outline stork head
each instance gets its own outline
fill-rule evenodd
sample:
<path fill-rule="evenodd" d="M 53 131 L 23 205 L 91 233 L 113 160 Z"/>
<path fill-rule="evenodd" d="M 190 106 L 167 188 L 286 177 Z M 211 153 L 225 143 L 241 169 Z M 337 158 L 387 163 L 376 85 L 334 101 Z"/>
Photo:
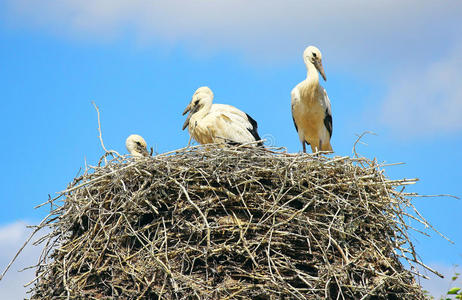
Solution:
<path fill-rule="evenodd" d="M 189 110 L 189 114 L 183 125 L 182 129 L 184 130 L 189 124 L 189 121 L 192 115 L 204 107 L 210 108 L 211 107 L 214 96 L 214 95 L 211 89 L 205 86 L 197 89 L 194 94 L 191 101 L 185 109 L 183 113 L 184 116 Z"/>
<path fill-rule="evenodd" d="M 147 146 L 146 142 L 140 135 L 132 134 L 126 140 L 126 147 L 128 151 L 129 151 L 131 155 L 136 157 L 149 156 L 149 154 L 147 150 Z"/>
<path fill-rule="evenodd" d="M 319 72 L 325 81 L 326 81 L 326 77 L 324 71 L 322 63 L 322 55 L 320 51 L 317 47 L 313 46 L 308 46 L 305 50 L 303 54 L 304 61 L 306 65 L 313 64 Z"/>
<path fill-rule="evenodd" d="M 214 96 L 214 95 L 212 91 L 209 87 L 205 86 L 198 88 L 195 92 L 193 96 L 193 97 L 199 95 L 199 94 L 203 94 L 205 96 L 210 96 L 212 99 Z"/>

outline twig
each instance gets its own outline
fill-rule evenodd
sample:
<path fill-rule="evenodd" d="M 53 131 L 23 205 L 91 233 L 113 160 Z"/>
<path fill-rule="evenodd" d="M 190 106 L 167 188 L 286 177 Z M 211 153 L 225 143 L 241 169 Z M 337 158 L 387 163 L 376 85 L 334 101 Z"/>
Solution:
<path fill-rule="evenodd" d="M 359 156 L 356 150 L 356 146 L 360 141 L 366 134 L 377 135 L 373 132 L 369 131 L 365 131 L 359 135 L 357 135 L 358 137 L 355 142 L 353 146 L 352 153 L 353 151 L 354 157 L 358 158 L 361 157 Z"/>
<path fill-rule="evenodd" d="M 110 150 L 108 151 L 105 146 L 102 138 L 102 134 L 100 118 L 100 112 L 98 107 L 93 100 L 92 103 L 96 111 L 97 111 L 98 127 L 99 136 L 98 136 L 102 147 L 106 154 L 114 154 L 120 157 L 121 155 L 117 152 L 113 150 Z"/>
<path fill-rule="evenodd" d="M 32 232 L 29 237 L 24 243 L 20 249 L 17 252 L 13 258 L 9 263 L 3 272 L 0 276 L 0 281 L 1 281 L 11 266 L 17 258 L 22 251 L 30 241 L 35 234 L 42 228 L 40 226 Z"/>

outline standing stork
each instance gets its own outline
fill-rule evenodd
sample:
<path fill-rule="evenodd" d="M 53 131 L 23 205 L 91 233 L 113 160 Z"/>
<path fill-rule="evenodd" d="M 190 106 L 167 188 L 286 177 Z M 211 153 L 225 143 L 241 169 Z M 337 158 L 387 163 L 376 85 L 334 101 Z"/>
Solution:
<path fill-rule="evenodd" d="M 189 112 L 188 116 L 182 127 L 183 131 L 187 126 L 191 137 L 201 144 L 214 143 L 223 143 L 238 144 L 247 143 L 260 140 L 257 130 L 258 126 L 256 121 L 246 113 L 230 105 L 224 104 L 212 104 L 214 95 L 210 88 L 206 87 L 200 87 L 195 92 L 191 101 L 182 114 L 184 115 Z M 258 145 L 262 145 L 261 141 Z"/>
<path fill-rule="evenodd" d="M 136 134 L 131 134 L 126 140 L 126 147 L 130 154 L 134 157 L 138 157 L 149 156 L 149 154 L 147 150 L 147 146 L 146 142 L 141 136 Z"/>
<path fill-rule="evenodd" d="M 311 146 L 312 152 L 323 151 L 333 151 L 330 141 L 332 134 L 332 117 L 330 101 L 325 90 L 319 83 L 319 79 L 318 70 L 325 81 L 326 78 L 322 64 L 322 56 L 320 50 L 313 46 L 309 46 L 305 50 L 303 54 L 304 61 L 307 68 L 307 78 L 296 86 L 291 92 L 291 106 L 293 121 L 303 147 L 303 152 L 306 153 L 306 143 Z"/>

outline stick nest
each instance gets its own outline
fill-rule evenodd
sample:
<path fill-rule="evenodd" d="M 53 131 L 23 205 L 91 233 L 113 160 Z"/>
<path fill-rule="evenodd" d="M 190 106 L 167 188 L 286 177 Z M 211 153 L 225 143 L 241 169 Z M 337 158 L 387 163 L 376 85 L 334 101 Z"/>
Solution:
<path fill-rule="evenodd" d="M 411 271 L 405 269 L 402 262 L 420 263 L 408 235 L 409 228 L 405 221 L 412 216 L 405 212 L 411 205 L 409 196 L 397 189 L 416 180 L 388 180 L 378 162 L 360 158 L 289 154 L 280 150 L 249 147 L 198 147 L 180 149 L 171 153 L 138 159 L 119 156 L 97 167 L 90 167 L 56 198 L 47 202 L 51 207 L 51 213 L 39 226 L 52 228 L 40 241 L 47 243 L 37 268 L 37 277 L 31 290 L 33 299 L 111 299 L 119 297 L 124 299 L 420 299 L 424 296 Z"/>

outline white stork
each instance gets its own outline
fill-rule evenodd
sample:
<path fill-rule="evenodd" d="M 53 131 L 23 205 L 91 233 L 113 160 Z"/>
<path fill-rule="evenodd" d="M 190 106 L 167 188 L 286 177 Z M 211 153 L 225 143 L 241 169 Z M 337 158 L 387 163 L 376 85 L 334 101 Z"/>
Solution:
<path fill-rule="evenodd" d="M 319 83 L 319 79 L 318 70 L 325 81 L 326 78 L 322 64 L 322 56 L 320 50 L 313 46 L 309 46 L 305 50 L 303 54 L 304 61 L 307 68 L 307 78 L 296 86 L 291 93 L 291 105 L 293 121 L 303 147 L 303 152 L 306 153 L 306 143 L 311 146 L 312 152 L 323 151 L 333 151 L 330 141 L 332 134 L 332 117 L 330 101 L 325 90 Z"/>
<path fill-rule="evenodd" d="M 251 117 L 242 111 L 238 109 L 233 106 L 226 104 L 218 104 L 214 103 L 211 105 L 210 112 L 212 113 L 219 112 L 223 112 L 235 114 L 250 122 L 254 121 Z M 201 87 L 196 90 L 194 94 L 191 102 L 186 108 L 183 113 L 184 116 L 191 108 L 193 104 L 192 102 L 196 97 L 196 95 L 200 94 L 204 94 L 209 95 L 213 100 L 214 96 L 214 95 L 210 88 L 205 86 L 206 87 Z M 189 125 L 188 122 L 185 122 L 186 127 L 183 127 L 183 131 Z"/>
<path fill-rule="evenodd" d="M 189 110 L 189 114 L 182 128 L 183 130 L 187 127 L 192 138 L 201 144 L 214 143 L 220 143 L 241 144 L 260 140 L 257 130 L 257 122 L 246 113 L 230 105 L 222 104 L 212 104 L 214 95 L 210 88 L 206 87 L 200 87 L 195 92 L 191 101 L 183 112 L 184 116 Z M 262 143 L 258 143 L 260 146 Z"/>
<path fill-rule="evenodd" d="M 131 134 L 126 140 L 126 147 L 130 154 L 135 157 L 149 156 L 149 154 L 147 150 L 147 146 L 146 142 L 141 136 L 136 134 Z"/>

